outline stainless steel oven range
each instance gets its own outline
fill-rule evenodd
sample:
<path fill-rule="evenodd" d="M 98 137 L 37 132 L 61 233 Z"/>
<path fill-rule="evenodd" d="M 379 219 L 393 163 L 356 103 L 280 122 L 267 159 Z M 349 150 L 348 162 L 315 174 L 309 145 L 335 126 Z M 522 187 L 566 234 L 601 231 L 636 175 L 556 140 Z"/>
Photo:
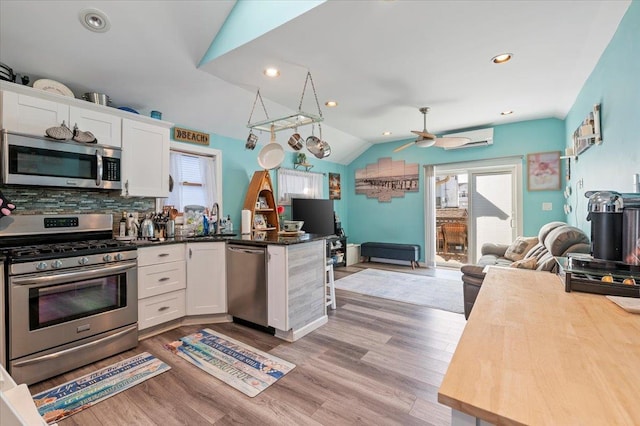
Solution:
<path fill-rule="evenodd" d="M 13 215 L 0 218 L 0 247 L 6 256 L 6 296 L 7 350 L 6 356 L 8 371 L 18 383 L 34 383 L 137 346 L 137 251 L 134 245 L 112 239 L 112 215 L 84 214 L 80 215 Z"/>

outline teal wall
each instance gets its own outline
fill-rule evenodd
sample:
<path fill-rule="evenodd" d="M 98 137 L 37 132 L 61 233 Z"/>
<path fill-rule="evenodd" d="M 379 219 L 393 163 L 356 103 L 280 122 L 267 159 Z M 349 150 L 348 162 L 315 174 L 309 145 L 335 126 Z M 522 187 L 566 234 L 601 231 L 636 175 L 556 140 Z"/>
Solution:
<path fill-rule="evenodd" d="M 260 0 L 238 0 L 198 66 L 200 66 L 250 41 L 255 39 L 323 3 L 326 0 L 272 0 L 268 1 Z"/>
<path fill-rule="evenodd" d="M 526 174 L 526 154 L 536 152 L 559 151 L 564 150 L 564 121 L 556 119 L 542 119 L 494 126 L 494 143 L 490 146 L 448 151 L 435 147 L 426 148 L 410 147 L 397 153 L 393 153 L 394 148 L 408 142 L 407 140 L 374 145 L 348 166 L 346 179 L 351 185 L 350 189 L 347 233 L 349 241 L 359 243 L 370 241 L 393 242 L 419 244 L 421 248 L 421 256 L 424 261 L 424 182 L 422 174 L 422 166 L 487 159 L 519 155 L 523 156 L 523 174 Z M 420 163 L 420 185 L 418 193 L 406 193 L 404 198 L 393 198 L 391 202 L 380 202 L 376 199 L 369 199 L 364 195 L 355 195 L 353 187 L 356 169 L 360 169 L 385 157 L 390 157 L 394 160 L 404 160 L 408 163 Z M 564 220 L 564 198 L 561 190 L 528 192 L 526 178 L 523 177 L 523 218 L 525 235 L 536 235 L 541 225 L 554 220 Z M 542 202 L 551 202 L 553 207 L 552 211 L 542 211 Z"/>
<path fill-rule="evenodd" d="M 257 157 L 263 145 L 259 145 L 253 150 L 245 150 L 245 141 L 243 141 L 211 133 L 209 147 L 222 150 L 223 214 L 231 216 L 235 231 L 239 230 L 241 214 L 244 204 L 245 195 L 254 172 L 261 169 L 257 162 Z M 331 162 L 325 159 L 321 160 L 315 158 L 311 154 L 307 154 L 307 162 L 315 166 L 309 171 L 324 173 L 324 194 L 327 199 L 329 195 L 328 182 L 328 173 L 337 173 L 341 174 L 342 192 L 341 200 L 334 200 L 334 209 L 341 219 L 344 227 L 348 226 L 346 211 L 349 195 L 353 192 L 347 184 L 346 173 L 346 166 Z M 294 158 L 296 153 L 285 144 L 285 159 L 280 167 L 293 169 Z M 276 170 L 271 170 L 271 179 L 277 191 L 277 177 Z M 290 218 L 290 212 L 287 206 L 285 213 L 285 218 Z"/>
<path fill-rule="evenodd" d="M 567 221 L 590 233 L 590 223 L 586 221 L 587 200 L 584 196 L 585 191 L 601 189 L 623 192 L 632 192 L 632 175 L 640 172 L 640 1 L 635 0 L 629 7 L 616 32 L 576 99 L 565 121 L 565 144 L 569 147 L 573 132 L 592 109 L 594 104 L 601 104 L 601 127 L 603 141 L 601 145 L 594 145 L 579 156 L 576 162 L 572 161 L 572 174 L 570 182 L 573 192 L 570 200 L 574 211 L 567 216 Z"/>

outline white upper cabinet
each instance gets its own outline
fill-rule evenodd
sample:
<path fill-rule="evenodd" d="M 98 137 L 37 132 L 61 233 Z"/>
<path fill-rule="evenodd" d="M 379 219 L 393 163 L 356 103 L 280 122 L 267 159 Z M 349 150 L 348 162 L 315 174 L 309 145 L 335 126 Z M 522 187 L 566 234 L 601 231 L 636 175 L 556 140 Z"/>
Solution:
<path fill-rule="evenodd" d="M 69 127 L 69 106 L 58 102 L 17 93 L 6 91 L 2 91 L 2 128 L 6 129 L 13 132 L 23 133 L 38 136 L 45 136 L 45 131 L 47 128 L 59 126 L 64 120 Z"/>
<path fill-rule="evenodd" d="M 162 197 L 167 197 L 169 193 L 169 151 L 170 137 L 168 128 L 126 119 L 122 119 L 122 178 L 123 186 L 122 195 L 127 196 Z"/>
<path fill-rule="evenodd" d="M 79 130 L 91 132 L 97 139 L 99 144 L 121 148 L 121 117 L 104 112 L 87 109 L 43 98 L 7 91 L 2 91 L 2 127 L 10 131 L 38 136 L 45 136 L 47 128 L 60 126 L 64 121 L 71 130 L 77 123 Z"/>
<path fill-rule="evenodd" d="M 90 131 L 96 137 L 98 144 L 112 146 L 121 148 L 121 135 L 122 129 L 121 122 L 122 118 L 107 113 L 85 109 L 73 106 L 69 106 L 69 127 L 73 130 L 73 126 L 77 124 L 79 130 L 84 131 Z"/>

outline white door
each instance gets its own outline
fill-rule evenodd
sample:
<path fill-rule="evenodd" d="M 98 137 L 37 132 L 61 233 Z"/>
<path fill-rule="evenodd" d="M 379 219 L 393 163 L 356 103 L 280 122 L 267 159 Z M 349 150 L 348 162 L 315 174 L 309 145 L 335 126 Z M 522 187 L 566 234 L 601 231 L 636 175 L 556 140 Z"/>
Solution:
<path fill-rule="evenodd" d="M 515 216 L 517 210 L 516 199 L 514 188 L 515 184 L 514 173 L 510 170 L 487 172 L 471 172 L 469 182 L 469 221 L 470 225 L 469 252 L 469 260 L 475 263 L 481 255 L 481 248 L 484 243 L 490 242 L 500 244 L 509 244 L 516 238 L 518 231 Z"/>

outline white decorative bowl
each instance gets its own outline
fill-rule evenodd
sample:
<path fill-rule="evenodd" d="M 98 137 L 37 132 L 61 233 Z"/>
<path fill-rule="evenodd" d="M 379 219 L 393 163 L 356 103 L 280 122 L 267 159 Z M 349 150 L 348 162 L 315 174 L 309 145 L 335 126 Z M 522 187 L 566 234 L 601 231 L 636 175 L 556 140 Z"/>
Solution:
<path fill-rule="evenodd" d="M 295 221 L 285 220 L 283 226 L 285 231 L 290 232 L 296 232 L 301 230 L 304 223 L 304 221 Z"/>

